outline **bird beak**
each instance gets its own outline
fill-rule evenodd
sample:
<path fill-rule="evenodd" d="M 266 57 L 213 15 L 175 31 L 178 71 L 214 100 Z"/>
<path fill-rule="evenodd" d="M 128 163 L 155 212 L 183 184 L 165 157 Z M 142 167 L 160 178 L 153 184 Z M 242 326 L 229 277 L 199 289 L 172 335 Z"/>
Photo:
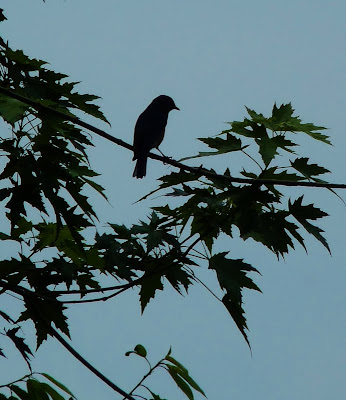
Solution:
<path fill-rule="evenodd" d="M 181 110 L 179 108 L 175 106 L 174 109 L 179 110 Z"/>

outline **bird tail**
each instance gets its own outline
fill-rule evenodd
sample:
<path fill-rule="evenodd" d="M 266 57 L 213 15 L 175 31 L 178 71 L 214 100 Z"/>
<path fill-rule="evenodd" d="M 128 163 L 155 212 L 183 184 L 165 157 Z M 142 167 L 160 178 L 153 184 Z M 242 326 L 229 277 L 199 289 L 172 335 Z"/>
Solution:
<path fill-rule="evenodd" d="M 147 157 L 139 157 L 137 160 L 133 174 L 133 177 L 140 178 L 142 178 L 146 176 L 147 161 Z"/>

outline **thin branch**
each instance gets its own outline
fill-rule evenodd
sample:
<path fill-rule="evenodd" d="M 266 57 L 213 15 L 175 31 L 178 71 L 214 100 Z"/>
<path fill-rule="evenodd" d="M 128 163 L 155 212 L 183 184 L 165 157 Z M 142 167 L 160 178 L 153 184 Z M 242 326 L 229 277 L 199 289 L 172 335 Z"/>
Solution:
<path fill-rule="evenodd" d="M 153 367 L 151 367 L 147 374 L 145 374 L 141 380 L 139 382 L 129 393 L 131 396 L 135 390 L 139 387 L 143 385 L 142 384 L 146 378 L 147 379 L 150 376 L 155 369 L 159 367 L 164 360 L 165 359 L 163 359 L 156 363 Z"/>
<path fill-rule="evenodd" d="M 52 335 L 80 362 L 111 388 L 118 393 L 122 395 L 126 399 L 131 400 L 135 400 L 131 395 L 127 393 L 118 386 L 111 381 L 106 377 L 85 359 L 67 342 L 65 340 L 55 329 L 50 326 L 50 331 Z"/>
<path fill-rule="evenodd" d="M 258 167 L 259 167 L 262 172 L 263 170 L 263 169 L 259 163 L 249 154 L 245 151 L 244 150 L 240 150 L 255 163 L 256 163 Z"/>
<path fill-rule="evenodd" d="M 346 184 L 309 182 L 304 181 L 300 182 L 283 180 L 267 179 L 259 179 L 239 178 L 215 173 L 202 167 L 191 167 L 170 158 L 161 156 L 153 153 L 149 153 L 148 157 L 173 166 L 182 170 L 190 172 L 198 176 L 204 176 L 211 179 L 220 179 L 226 182 L 230 183 L 234 182 L 238 183 L 262 185 L 275 185 L 301 187 L 312 187 L 334 189 L 346 189 Z M 37 110 L 41 110 L 52 113 L 62 118 L 87 129 L 108 140 L 120 146 L 132 151 L 133 150 L 133 146 L 85 122 L 74 116 L 66 114 L 56 109 L 43 105 L 38 102 L 15 93 L 10 90 L 0 86 L 0 93 L 8 96 L 24 103 L 32 107 Z"/>
<path fill-rule="evenodd" d="M 33 372 L 24 376 L 23 377 L 11 382 L 6 384 L 0 385 L 0 388 L 7 388 L 12 385 L 17 383 L 20 382 L 24 381 L 25 379 L 30 377 L 35 374 L 39 374 L 35 372 Z"/>

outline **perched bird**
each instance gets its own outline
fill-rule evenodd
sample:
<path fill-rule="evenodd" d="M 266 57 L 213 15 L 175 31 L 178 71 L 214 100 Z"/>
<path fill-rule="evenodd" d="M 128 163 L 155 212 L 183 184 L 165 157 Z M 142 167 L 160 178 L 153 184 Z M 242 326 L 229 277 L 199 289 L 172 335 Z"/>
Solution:
<path fill-rule="evenodd" d="M 151 149 L 158 148 L 162 141 L 163 140 L 169 112 L 174 109 L 179 110 L 171 97 L 164 95 L 160 95 L 154 99 L 151 103 L 139 116 L 135 126 L 133 147 L 134 155 L 133 160 L 137 160 L 135 168 L 133 173 L 133 177 L 142 178 L 146 176 L 147 157 Z"/>

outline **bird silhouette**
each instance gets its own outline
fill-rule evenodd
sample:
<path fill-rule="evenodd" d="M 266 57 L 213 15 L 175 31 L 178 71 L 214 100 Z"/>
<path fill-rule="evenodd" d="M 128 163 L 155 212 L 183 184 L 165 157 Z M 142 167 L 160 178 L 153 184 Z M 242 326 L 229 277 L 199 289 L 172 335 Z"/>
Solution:
<path fill-rule="evenodd" d="M 134 136 L 133 149 L 134 153 L 133 160 L 137 160 L 133 174 L 133 177 L 142 178 L 146 176 L 147 161 L 148 155 L 151 149 L 159 147 L 164 137 L 169 112 L 174 109 L 179 110 L 171 97 L 164 95 L 160 95 L 154 99 L 144 111 L 140 115 L 137 120 L 134 131 Z"/>

